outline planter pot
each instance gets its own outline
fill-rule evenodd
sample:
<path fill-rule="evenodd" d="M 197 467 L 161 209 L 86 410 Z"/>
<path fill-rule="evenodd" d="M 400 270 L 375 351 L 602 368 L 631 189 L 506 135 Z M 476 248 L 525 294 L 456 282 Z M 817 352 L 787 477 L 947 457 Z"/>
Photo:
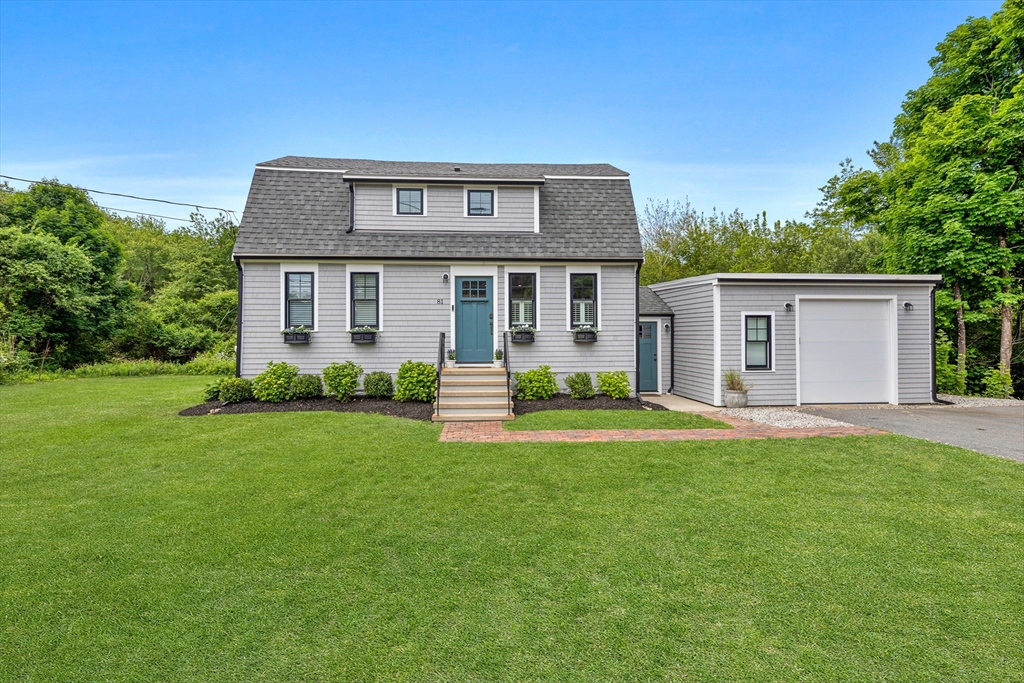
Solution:
<path fill-rule="evenodd" d="M 573 336 L 574 342 L 581 343 L 593 343 L 597 341 L 597 333 L 594 331 L 574 331 Z"/>
<path fill-rule="evenodd" d="M 512 334 L 511 341 L 514 343 L 533 343 L 535 340 L 535 333 L 531 332 L 518 332 Z"/>
<path fill-rule="evenodd" d="M 351 333 L 351 342 L 355 344 L 374 344 L 376 340 L 377 332 L 373 331 L 374 332 L 357 332 Z"/>
<path fill-rule="evenodd" d="M 504 367 L 504 361 L 502 360 L 497 360 L 493 361 L 493 366 L 496 368 L 500 368 Z"/>
<path fill-rule="evenodd" d="M 447 368 L 452 368 L 456 365 L 455 364 L 456 361 L 452 360 L 445 360 L 444 363 L 444 367 Z"/>
<path fill-rule="evenodd" d="M 727 408 L 745 408 L 748 404 L 748 400 L 747 391 L 741 391 L 725 390 L 725 404 Z"/>
<path fill-rule="evenodd" d="M 283 334 L 283 343 L 290 344 L 309 344 L 311 339 L 310 333 L 287 333 Z"/>

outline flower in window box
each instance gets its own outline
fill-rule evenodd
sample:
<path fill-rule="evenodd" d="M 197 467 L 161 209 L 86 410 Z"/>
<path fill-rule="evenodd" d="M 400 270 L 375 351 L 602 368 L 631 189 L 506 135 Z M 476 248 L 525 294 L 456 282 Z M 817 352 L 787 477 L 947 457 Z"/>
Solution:
<path fill-rule="evenodd" d="M 347 330 L 351 337 L 351 342 L 359 344 L 370 344 L 375 343 L 378 334 L 378 330 L 369 326 L 361 326 Z"/>
<path fill-rule="evenodd" d="M 311 339 L 311 330 L 305 326 L 294 326 L 282 330 L 283 342 L 290 344 L 309 344 Z"/>
<path fill-rule="evenodd" d="M 590 325 L 581 325 L 573 329 L 573 337 L 575 342 L 597 342 L 598 329 Z"/>
<path fill-rule="evenodd" d="M 512 335 L 511 341 L 515 343 L 530 343 L 535 341 L 536 330 L 532 326 L 526 325 L 519 325 L 511 328 L 510 331 Z"/>

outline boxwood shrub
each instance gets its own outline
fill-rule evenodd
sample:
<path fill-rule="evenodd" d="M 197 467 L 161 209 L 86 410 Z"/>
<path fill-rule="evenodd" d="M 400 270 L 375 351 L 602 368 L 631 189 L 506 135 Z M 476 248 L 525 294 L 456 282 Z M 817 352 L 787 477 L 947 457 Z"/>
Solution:
<path fill-rule="evenodd" d="M 393 396 L 394 392 L 394 386 L 391 376 L 388 372 L 380 371 L 376 371 L 367 374 L 364 379 L 364 392 L 366 396 L 374 398 L 389 398 Z"/>
<path fill-rule="evenodd" d="M 631 395 L 632 391 L 629 381 L 628 374 L 624 371 L 615 371 L 611 372 L 597 372 L 598 390 L 609 396 L 613 399 L 626 399 Z"/>
<path fill-rule="evenodd" d="M 252 380 L 243 378 L 225 378 L 220 384 L 219 400 L 234 403 L 253 399 L 253 393 Z"/>
<path fill-rule="evenodd" d="M 292 397 L 291 388 L 293 383 L 299 372 L 298 367 L 282 362 L 277 363 L 270 361 L 265 370 L 252 380 L 253 395 L 257 400 L 269 402 L 279 402 L 288 400 Z"/>
<path fill-rule="evenodd" d="M 292 385 L 292 394 L 294 399 L 309 399 L 322 397 L 324 392 L 323 388 L 323 384 L 319 375 L 311 374 L 300 374 L 294 381 Z"/>
<path fill-rule="evenodd" d="M 556 376 L 549 365 L 543 365 L 537 368 L 524 372 L 515 372 L 516 386 L 516 398 L 523 400 L 543 400 L 550 399 L 558 390 Z"/>
<path fill-rule="evenodd" d="M 565 379 L 566 386 L 571 396 L 575 399 L 592 399 L 595 395 L 595 391 L 590 373 L 584 372 L 579 372 L 568 375 Z"/>
<path fill-rule="evenodd" d="M 399 401 L 413 401 L 432 402 L 434 398 L 437 378 L 437 370 L 432 364 L 408 360 L 400 366 L 397 376 L 394 398 Z"/>
<path fill-rule="evenodd" d="M 323 378 L 327 393 L 334 396 L 340 401 L 346 401 L 352 398 L 359 384 L 359 379 L 363 372 L 362 367 L 349 360 L 342 364 L 333 363 L 323 370 Z"/>

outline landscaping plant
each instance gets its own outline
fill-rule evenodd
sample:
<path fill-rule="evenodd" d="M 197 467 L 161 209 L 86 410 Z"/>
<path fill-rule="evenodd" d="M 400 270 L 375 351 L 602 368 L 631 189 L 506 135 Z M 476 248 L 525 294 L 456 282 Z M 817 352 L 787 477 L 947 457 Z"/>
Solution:
<path fill-rule="evenodd" d="M 359 384 L 359 378 L 363 373 L 362 367 L 349 360 L 342 364 L 334 362 L 323 370 L 323 380 L 328 394 L 335 396 L 340 401 L 346 401 L 352 398 Z"/>
<path fill-rule="evenodd" d="M 436 368 L 431 364 L 409 360 L 401 365 L 398 371 L 394 397 L 399 401 L 413 401 L 432 402 L 434 398 L 437 378 Z"/>
<path fill-rule="evenodd" d="M 558 391 L 556 376 L 549 365 L 543 365 L 537 368 L 524 372 L 515 372 L 516 386 L 516 398 L 523 400 L 548 400 Z"/>
<path fill-rule="evenodd" d="M 749 390 L 745 384 L 742 375 L 738 370 L 733 369 L 729 369 L 723 372 L 723 378 L 725 382 L 727 391 L 739 391 L 741 392 Z"/>
<path fill-rule="evenodd" d="M 208 384 L 206 386 L 203 391 L 203 401 L 206 402 L 213 401 L 218 399 L 221 391 L 221 386 L 225 378 L 219 378 Z"/>
<path fill-rule="evenodd" d="M 319 375 L 313 374 L 301 374 L 293 381 L 292 388 L 292 397 L 295 399 L 308 399 L 319 398 L 323 396 L 324 392 L 323 384 Z"/>
<path fill-rule="evenodd" d="M 1013 384 L 1009 370 L 1004 365 L 999 368 L 988 371 L 982 381 L 984 388 L 983 394 L 985 397 L 998 398 L 1010 398 L 1013 391 Z"/>
<path fill-rule="evenodd" d="M 573 399 L 592 399 L 595 395 L 595 391 L 590 373 L 584 372 L 579 372 L 568 375 L 565 379 L 566 386 Z"/>
<path fill-rule="evenodd" d="M 237 403 L 253 399 L 253 386 L 251 380 L 244 378 L 233 378 L 226 378 L 220 382 L 219 400 L 230 403 Z"/>
<path fill-rule="evenodd" d="M 380 371 L 376 371 L 366 374 L 364 381 L 364 392 L 367 397 L 376 398 L 391 398 L 394 394 L 394 386 L 391 376 L 388 372 Z"/>
<path fill-rule="evenodd" d="M 624 371 L 614 371 L 610 372 L 597 372 L 598 390 L 610 397 L 610 398 L 619 400 L 628 398 L 632 394 L 632 389 L 629 382 L 628 374 Z"/>
<path fill-rule="evenodd" d="M 265 370 L 252 380 L 253 395 L 257 400 L 269 402 L 279 402 L 288 400 L 292 397 L 291 388 L 293 383 L 299 372 L 298 367 L 287 363 L 270 361 Z"/>

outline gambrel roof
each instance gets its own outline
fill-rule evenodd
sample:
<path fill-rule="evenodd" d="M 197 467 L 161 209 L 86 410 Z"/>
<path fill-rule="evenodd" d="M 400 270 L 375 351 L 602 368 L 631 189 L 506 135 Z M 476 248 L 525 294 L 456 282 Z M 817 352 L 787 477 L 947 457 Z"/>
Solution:
<path fill-rule="evenodd" d="M 469 164 L 285 157 L 257 165 L 249 193 L 234 250 L 235 257 L 301 257 L 464 260 L 471 259 L 640 261 L 643 253 L 628 174 L 608 164 Z M 539 187 L 539 232 L 404 230 L 374 231 L 357 226 L 350 234 L 350 183 L 414 179 L 445 184 L 489 181 Z"/>

